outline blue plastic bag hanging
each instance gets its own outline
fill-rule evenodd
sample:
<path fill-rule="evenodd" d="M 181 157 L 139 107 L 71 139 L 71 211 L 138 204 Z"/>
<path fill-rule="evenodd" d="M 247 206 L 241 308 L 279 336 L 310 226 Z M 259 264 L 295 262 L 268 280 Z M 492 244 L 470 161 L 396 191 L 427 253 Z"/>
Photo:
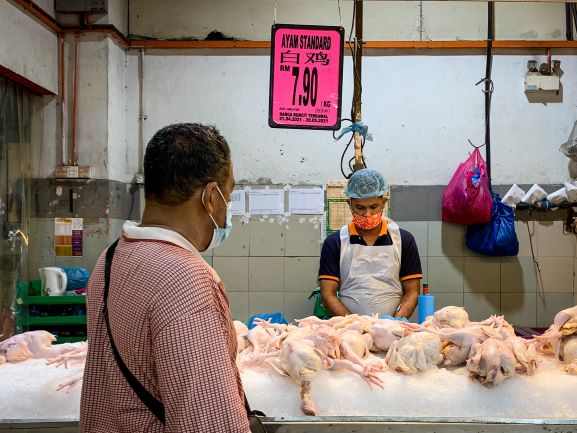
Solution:
<path fill-rule="evenodd" d="M 514 209 L 507 204 L 501 203 L 501 199 L 498 194 L 493 194 L 493 206 L 490 220 L 487 224 L 468 225 L 466 233 L 466 246 L 470 249 L 478 253 L 489 256 L 517 256 L 519 249 L 519 245 L 515 230 L 514 219 L 515 221 Z"/>

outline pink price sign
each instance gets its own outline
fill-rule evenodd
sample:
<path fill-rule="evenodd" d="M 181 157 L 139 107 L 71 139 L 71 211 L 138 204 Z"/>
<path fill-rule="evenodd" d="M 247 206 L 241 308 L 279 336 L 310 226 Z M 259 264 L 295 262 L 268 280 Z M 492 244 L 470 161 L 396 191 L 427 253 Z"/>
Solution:
<path fill-rule="evenodd" d="M 271 42 L 269 122 L 270 127 L 336 130 L 340 128 L 344 28 L 329 26 L 307 26 L 275 24 L 272 28 Z"/>

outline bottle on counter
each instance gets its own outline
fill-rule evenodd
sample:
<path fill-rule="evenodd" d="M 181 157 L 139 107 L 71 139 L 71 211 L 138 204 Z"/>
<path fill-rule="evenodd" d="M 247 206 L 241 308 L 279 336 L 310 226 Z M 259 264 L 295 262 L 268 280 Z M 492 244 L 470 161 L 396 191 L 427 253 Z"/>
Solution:
<path fill-rule="evenodd" d="M 433 315 L 435 310 L 435 300 L 434 296 L 429 293 L 429 288 L 427 283 L 423 283 L 422 294 L 418 296 L 418 322 L 423 323 L 426 319 L 428 317 Z"/>

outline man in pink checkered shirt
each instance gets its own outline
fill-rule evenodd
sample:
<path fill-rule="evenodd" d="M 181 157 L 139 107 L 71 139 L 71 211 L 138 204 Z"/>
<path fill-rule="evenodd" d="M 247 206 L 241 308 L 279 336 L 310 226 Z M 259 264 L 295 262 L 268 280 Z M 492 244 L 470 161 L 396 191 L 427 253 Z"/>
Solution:
<path fill-rule="evenodd" d="M 218 275 L 198 254 L 221 243 L 230 231 L 230 197 L 235 183 L 229 145 L 215 128 L 198 124 L 175 124 L 157 131 L 147 146 L 144 162 L 146 204 L 141 224 L 126 222 L 112 260 L 107 306 L 111 334 L 119 355 L 130 372 L 164 408 L 165 425 L 151 412 L 131 387 L 119 368 L 112 350 L 103 315 L 103 301 L 105 258 L 104 252 L 96 264 L 87 288 L 89 346 L 81 398 L 80 429 L 84 433 L 149 432 L 208 432 L 247 433 L 249 428 L 240 378 L 235 362 L 236 339 L 229 308 L 226 290 Z"/>

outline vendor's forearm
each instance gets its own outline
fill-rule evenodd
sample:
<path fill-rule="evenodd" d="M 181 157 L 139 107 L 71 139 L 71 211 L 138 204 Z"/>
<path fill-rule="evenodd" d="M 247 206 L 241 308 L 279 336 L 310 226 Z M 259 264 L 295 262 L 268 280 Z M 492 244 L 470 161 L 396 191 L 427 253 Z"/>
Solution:
<path fill-rule="evenodd" d="M 345 305 L 336 297 L 329 297 L 325 300 L 323 297 L 323 303 L 325 307 L 331 314 L 331 316 L 343 316 L 351 314 Z"/>
<path fill-rule="evenodd" d="M 405 294 L 401 299 L 398 309 L 394 315 L 394 317 L 403 317 L 408 318 L 412 315 L 415 308 L 417 304 L 418 298 L 418 294 L 409 293 L 411 294 Z"/>
<path fill-rule="evenodd" d="M 346 307 L 339 299 L 337 295 L 339 287 L 338 281 L 331 280 L 327 279 L 321 279 L 320 281 L 321 295 L 322 301 L 325 308 L 329 311 L 332 316 L 344 316 L 351 313 Z"/>

